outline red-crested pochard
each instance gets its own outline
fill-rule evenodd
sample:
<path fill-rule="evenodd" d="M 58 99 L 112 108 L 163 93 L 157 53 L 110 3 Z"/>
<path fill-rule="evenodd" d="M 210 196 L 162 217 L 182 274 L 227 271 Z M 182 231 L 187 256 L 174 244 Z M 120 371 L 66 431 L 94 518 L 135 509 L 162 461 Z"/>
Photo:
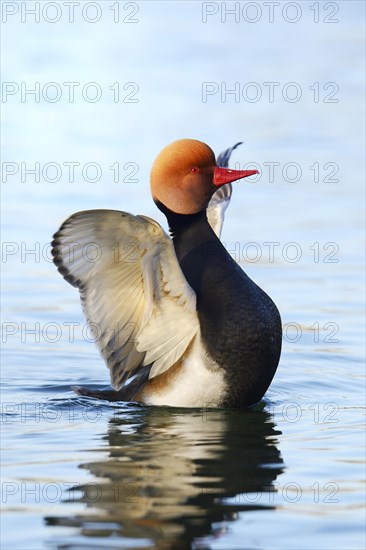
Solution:
<path fill-rule="evenodd" d="M 55 265 L 66 280 L 79 289 L 84 313 L 93 330 L 100 351 L 109 369 L 113 390 L 93 390 L 85 388 L 74 388 L 78 394 L 116 401 L 138 401 L 146 404 L 185 407 L 247 407 L 260 401 L 269 386 L 274 375 L 280 358 L 282 335 L 280 314 L 268 295 L 251 280 L 228 253 L 219 239 L 225 211 L 231 196 L 231 182 L 255 174 L 255 170 L 232 170 L 227 168 L 233 147 L 222 153 L 216 163 L 213 151 L 205 143 L 191 139 L 181 139 L 170 144 L 158 155 L 151 170 L 151 189 L 153 200 L 168 220 L 171 239 L 158 223 L 147 217 L 114 210 L 93 210 L 76 213 L 66 220 L 54 237 L 52 245 Z M 90 258 L 90 246 L 97 251 L 94 258 Z"/>

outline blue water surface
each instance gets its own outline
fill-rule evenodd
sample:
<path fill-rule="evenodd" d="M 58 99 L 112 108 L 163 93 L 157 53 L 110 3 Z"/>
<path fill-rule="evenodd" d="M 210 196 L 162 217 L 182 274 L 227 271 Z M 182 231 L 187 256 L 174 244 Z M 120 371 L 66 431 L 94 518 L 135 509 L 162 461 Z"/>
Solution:
<path fill-rule="evenodd" d="M 71 9 L 66 2 L 2 2 L 2 48 L 3 83 L 2 242 L 2 546 L 3 550 L 168 548 L 264 550 L 359 550 L 364 548 L 364 257 L 364 3 L 356 1 L 318 2 L 105 2 L 80 2 Z M 259 167 L 260 177 L 236 182 L 222 237 L 229 252 L 278 305 L 284 325 L 283 353 L 276 376 L 262 403 L 248 411 L 191 410 L 98 401 L 77 397 L 69 386 L 82 385 L 99 388 L 108 384 L 108 372 L 93 343 L 80 309 L 78 293 L 61 278 L 51 261 L 49 244 L 53 233 L 72 212 L 93 208 L 113 208 L 147 215 L 167 225 L 149 196 L 149 171 L 156 154 L 171 141 L 185 136 L 206 141 L 217 153 L 236 142 L 245 141 L 232 155 L 231 167 Z"/>

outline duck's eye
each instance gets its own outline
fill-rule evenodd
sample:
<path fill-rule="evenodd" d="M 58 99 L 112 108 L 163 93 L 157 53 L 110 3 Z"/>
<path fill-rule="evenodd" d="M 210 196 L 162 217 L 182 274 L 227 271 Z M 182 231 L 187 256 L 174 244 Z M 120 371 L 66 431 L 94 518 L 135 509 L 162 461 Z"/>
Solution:
<path fill-rule="evenodd" d="M 191 170 L 192 173 L 197 173 L 199 172 L 199 168 L 197 167 L 193 167 Z"/>

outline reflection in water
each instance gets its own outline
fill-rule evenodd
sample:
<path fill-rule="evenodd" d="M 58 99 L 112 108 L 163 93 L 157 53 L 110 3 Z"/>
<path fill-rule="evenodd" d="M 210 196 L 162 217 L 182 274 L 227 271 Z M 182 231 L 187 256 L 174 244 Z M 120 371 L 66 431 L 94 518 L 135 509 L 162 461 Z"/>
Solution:
<path fill-rule="evenodd" d="M 278 434 L 269 414 L 262 410 L 238 411 L 192 410 L 138 407 L 119 413 L 110 420 L 106 438 L 109 449 L 109 458 L 103 461 L 81 464 L 96 477 L 95 482 L 74 489 L 82 493 L 78 502 L 86 503 L 86 511 L 76 516 L 47 518 L 48 525 L 66 525 L 80 528 L 77 544 L 71 540 L 61 543 L 60 548 L 116 548 L 138 547 L 149 548 L 209 548 L 210 535 L 219 538 L 224 529 L 224 522 L 234 521 L 239 511 L 273 508 L 273 482 L 283 471 L 284 465 L 276 444 Z"/>

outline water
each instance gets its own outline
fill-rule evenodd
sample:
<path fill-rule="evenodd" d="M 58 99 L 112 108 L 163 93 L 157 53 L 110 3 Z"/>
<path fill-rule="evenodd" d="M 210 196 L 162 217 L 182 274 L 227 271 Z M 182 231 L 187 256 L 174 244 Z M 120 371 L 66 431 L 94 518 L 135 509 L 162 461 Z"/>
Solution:
<path fill-rule="evenodd" d="M 103 16 L 96 24 L 83 20 L 75 7 L 75 23 L 69 23 L 64 2 L 57 3 L 61 12 L 46 12 L 37 23 L 20 11 L 34 2 L 11 3 L 20 9 L 3 24 L 3 81 L 17 83 L 20 92 L 7 96 L 2 108 L 4 134 L 3 161 L 15 164 L 3 166 L 3 224 L 2 513 L 2 545 L 3 549 L 90 548 L 298 549 L 353 550 L 364 548 L 364 456 L 363 177 L 363 13 L 363 2 L 299 3 L 283 15 L 284 2 L 270 24 L 264 4 L 253 3 L 263 9 L 257 24 L 228 17 L 222 23 L 220 10 L 202 22 L 202 9 L 221 10 L 221 3 L 139 2 L 137 7 L 120 4 L 120 18 L 138 19 L 138 23 L 113 23 L 112 2 L 97 3 Z M 103 387 L 109 375 L 90 339 L 75 290 L 62 280 L 50 260 L 48 242 L 60 223 L 74 211 L 91 208 L 114 208 L 146 214 L 166 224 L 149 197 L 148 178 L 151 162 L 162 147 L 178 137 L 194 137 L 208 142 L 217 152 L 241 139 L 246 143 L 233 154 L 232 166 L 256 162 L 262 174 L 257 182 L 236 182 L 222 240 L 247 273 L 271 295 L 281 311 L 284 327 L 283 353 L 277 374 L 262 403 L 250 411 L 185 410 L 99 402 L 74 396 L 70 384 Z M 103 93 L 96 103 L 86 101 L 78 91 L 93 81 Z M 21 81 L 30 88 L 40 82 L 40 102 L 30 95 L 21 100 Z M 114 102 L 118 81 L 121 97 L 135 92 L 136 103 Z M 68 100 L 63 82 L 76 82 L 74 103 Z M 44 88 L 54 81 L 63 93 L 57 102 L 46 101 L 58 88 Z M 240 86 L 240 99 L 220 93 L 234 88 L 237 81 Z M 202 99 L 204 81 L 219 92 Z M 25 171 L 39 162 L 40 180 Z M 268 100 L 268 82 L 275 83 L 273 103 Z M 263 95 L 256 103 L 250 100 L 258 89 Z M 301 89 L 301 98 L 294 103 L 289 100 Z M 74 182 L 68 170 L 76 161 Z M 46 22 L 59 14 L 57 23 Z M 244 17 L 256 18 L 253 10 Z"/>

